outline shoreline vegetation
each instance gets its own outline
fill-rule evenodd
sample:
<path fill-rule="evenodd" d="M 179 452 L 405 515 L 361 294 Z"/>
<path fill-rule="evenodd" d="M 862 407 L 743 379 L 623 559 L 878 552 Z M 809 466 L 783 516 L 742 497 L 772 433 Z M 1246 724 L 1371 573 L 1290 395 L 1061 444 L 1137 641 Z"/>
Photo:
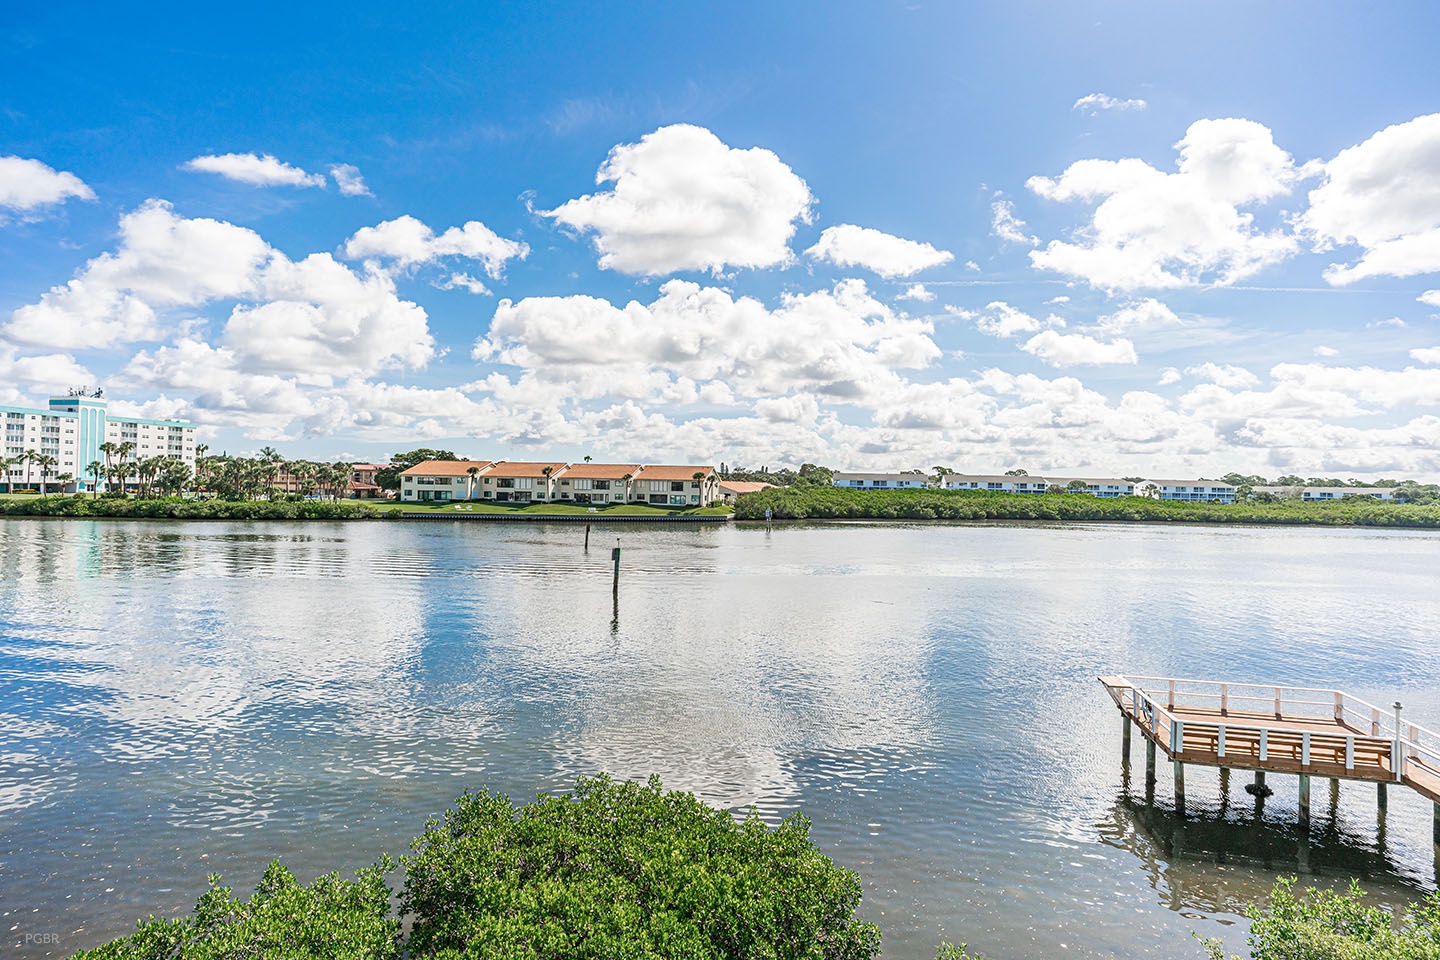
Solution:
<path fill-rule="evenodd" d="M 1327 502 L 1308 502 L 1292 499 L 1269 502 L 1252 501 L 1232 503 L 1166 501 L 1140 496 L 1101 498 L 1082 493 L 1021 494 L 983 491 L 915 490 L 851 490 L 835 487 L 774 487 L 738 498 L 734 518 L 741 521 L 790 520 L 986 521 L 991 520 L 1157 522 L 1440 528 L 1440 505 L 1384 502 L 1362 496 Z"/>
<path fill-rule="evenodd" d="M 271 521 L 339 521 L 404 520 L 410 515 L 475 519 L 489 515 L 504 518 L 586 517 L 599 521 L 627 518 L 712 518 L 729 516 L 738 521 L 868 520 L 909 523 L 929 521 L 955 522 L 1022 521 L 1294 525 L 1440 529 L 1440 504 L 1387 503 L 1365 497 L 1325 502 L 1298 501 L 1222 503 L 1163 501 L 1145 497 L 1098 498 L 1087 494 L 1052 493 L 1033 495 L 980 491 L 914 490 L 866 491 L 817 486 L 772 488 L 740 496 L 733 508 L 723 506 L 677 509 L 624 503 L 593 508 L 556 502 L 514 506 L 474 501 L 434 503 L 383 501 L 282 499 L 273 501 L 116 496 L 0 494 L 0 517 Z"/>
<path fill-rule="evenodd" d="M 404 520 L 404 514 L 418 514 L 426 517 L 492 515 L 503 517 L 587 516 L 599 521 L 620 518 L 647 518 L 726 517 L 732 511 L 727 507 L 673 509 L 635 504 L 619 504 L 594 508 L 560 503 L 512 506 L 473 501 L 419 503 L 390 501 L 280 499 L 271 501 L 259 500 L 198 499 L 174 497 L 152 498 L 113 495 L 92 497 L 83 494 L 50 496 L 18 494 L 0 496 L 0 517 L 154 519 L 164 520 L 331 521 Z"/>

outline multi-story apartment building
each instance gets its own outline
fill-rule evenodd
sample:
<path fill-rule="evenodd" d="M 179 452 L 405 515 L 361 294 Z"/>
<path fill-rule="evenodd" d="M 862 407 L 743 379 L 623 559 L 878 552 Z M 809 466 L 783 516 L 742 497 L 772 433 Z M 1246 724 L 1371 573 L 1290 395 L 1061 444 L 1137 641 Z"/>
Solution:
<path fill-rule="evenodd" d="M 631 483 L 641 470 L 640 464 L 611 464 L 581 463 L 568 466 L 558 473 L 555 488 L 555 498 L 561 501 L 569 501 L 577 503 L 602 504 L 627 502 Z"/>
<path fill-rule="evenodd" d="M 0 476 L 0 486 L 10 493 L 19 486 L 40 487 L 42 479 L 47 489 L 68 492 L 105 491 L 108 483 L 103 475 L 97 479 L 89 471 L 89 464 L 106 461 L 101 444 L 132 444 L 126 462 L 162 457 L 177 459 L 194 471 L 196 457 L 195 425 L 189 421 L 144 419 L 110 414 L 105 398 L 78 391 L 73 395 L 50 398 L 46 409 L 0 406 L 0 416 L 5 428 L 0 456 L 11 463 Z M 29 451 L 55 459 L 55 465 L 43 468 L 23 459 Z M 54 478 L 67 474 L 72 478 L 64 484 L 55 485 Z"/>
<path fill-rule="evenodd" d="M 560 462 L 522 462 L 498 461 L 481 473 L 479 498 L 499 502 L 541 502 L 553 499 L 557 473 L 566 466 Z"/>
<path fill-rule="evenodd" d="M 490 461 L 425 461 L 403 471 L 400 476 L 401 481 L 400 500 L 418 502 L 478 499 L 480 473 L 495 465 Z"/>
<path fill-rule="evenodd" d="M 705 506 L 719 499 L 718 478 L 713 467 L 690 465 L 644 465 L 631 484 L 631 501 L 655 505 L 684 506 Z"/>

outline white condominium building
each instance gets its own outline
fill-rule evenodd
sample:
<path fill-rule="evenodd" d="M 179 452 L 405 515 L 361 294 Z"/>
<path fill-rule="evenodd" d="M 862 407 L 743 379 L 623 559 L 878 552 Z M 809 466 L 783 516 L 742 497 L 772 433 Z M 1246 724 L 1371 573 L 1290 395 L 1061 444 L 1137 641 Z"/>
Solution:
<path fill-rule="evenodd" d="M 0 418 L 4 424 L 4 440 L 0 455 L 10 465 L 0 473 L 0 488 L 9 493 L 20 487 L 69 492 L 104 491 L 107 486 L 103 473 L 97 480 L 89 471 L 89 464 L 107 462 L 100 446 L 105 443 L 132 444 L 126 463 L 163 456 L 179 460 L 194 471 L 196 456 L 195 425 L 188 420 L 156 420 L 108 414 L 105 398 L 79 391 L 75 395 L 50 398 L 47 409 L 0 406 Z M 53 465 L 33 462 L 26 457 L 30 453 L 55 460 Z M 54 480 L 65 473 L 72 478 L 62 486 Z"/>

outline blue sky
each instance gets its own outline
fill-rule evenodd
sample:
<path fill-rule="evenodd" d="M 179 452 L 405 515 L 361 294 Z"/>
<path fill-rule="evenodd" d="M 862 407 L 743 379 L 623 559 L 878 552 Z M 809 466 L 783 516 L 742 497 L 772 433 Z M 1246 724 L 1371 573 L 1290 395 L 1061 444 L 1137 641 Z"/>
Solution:
<path fill-rule="evenodd" d="M 1213 476 L 1224 473 L 1440 478 L 1440 77 L 1432 63 L 1440 16 L 1432 4 L 1244 4 L 597 4 L 253 5 L 231 13 L 154 5 L 144 18 L 97 3 L 10 11 L 0 30 L 0 403 L 35 403 L 72 385 L 102 384 L 120 409 L 195 420 L 214 449 L 242 453 L 270 444 L 295 457 L 370 459 L 424 444 L 479 458 L 582 457 L 891 469 L 933 467 Z"/>

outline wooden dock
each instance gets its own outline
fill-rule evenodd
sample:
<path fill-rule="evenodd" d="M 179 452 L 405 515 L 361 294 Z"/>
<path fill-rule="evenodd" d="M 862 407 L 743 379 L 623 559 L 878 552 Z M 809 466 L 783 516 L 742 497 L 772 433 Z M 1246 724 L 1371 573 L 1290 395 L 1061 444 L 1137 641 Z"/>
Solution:
<path fill-rule="evenodd" d="M 1267 772 L 1298 775 L 1301 827 L 1308 827 L 1311 777 L 1371 782 L 1377 785 L 1377 803 L 1384 808 L 1389 784 L 1411 788 L 1433 804 L 1433 840 L 1440 845 L 1440 735 L 1403 719 L 1399 702 L 1388 711 L 1338 690 L 1275 686 L 1149 677 L 1103 676 L 1098 678 L 1122 714 L 1123 751 L 1128 760 L 1132 725 L 1146 737 L 1147 787 L 1154 787 L 1157 749 L 1173 763 L 1177 812 L 1183 816 L 1185 764 L 1255 771 L 1256 788 L 1263 790 Z"/>

